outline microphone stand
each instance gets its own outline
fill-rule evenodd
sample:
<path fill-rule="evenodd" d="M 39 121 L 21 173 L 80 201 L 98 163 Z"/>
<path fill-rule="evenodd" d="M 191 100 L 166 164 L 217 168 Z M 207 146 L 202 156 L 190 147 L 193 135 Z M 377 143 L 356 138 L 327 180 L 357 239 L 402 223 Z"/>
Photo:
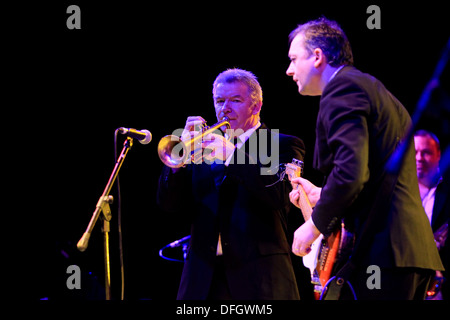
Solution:
<path fill-rule="evenodd" d="M 104 247 L 105 282 L 105 286 L 106 300 L 111 300 L 110 273 L 109 239 L 111 212 L 109 204 L 112 204 L 113 198 L 109 194 L 116 179 L 127 154 L 133 144 L 133 138 L 128 137 L 124 144 L 122 151 L 116 162 L 115 166 L 103 193 L 100 197 L 87 228 L 77 245 L 78 250 L 82 252 L 87 249 L 88 244 L 91 233 L 100 214 L 102 212 L 103 227 L 102 227 Z"/>

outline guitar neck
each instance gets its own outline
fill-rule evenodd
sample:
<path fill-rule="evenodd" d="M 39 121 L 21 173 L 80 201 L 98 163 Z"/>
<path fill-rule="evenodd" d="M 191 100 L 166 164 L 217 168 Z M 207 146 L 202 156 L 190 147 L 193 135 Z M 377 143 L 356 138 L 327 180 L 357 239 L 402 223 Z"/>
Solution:
<path fill-rule="evenodd" d="M 313 210 L 308 198 L 302 186 L 298 184 L 297 189 L 299 192 L 299 205 L 303 215 L 305 221 L 309 220 L 311 216 Z"/>
<path fill-rule="evenodd" d="M 305 221 L 309 220 L 311 216 L 313 210 L 309 200 L 302 186 L 303 185 L 298 184 L 296 189 L 299 191 L 299 205 L 303 215 Z M 292 163 L 286 165 L 286 173 L 288 174 L 289 180 L 300 177 L 302 172 L 302 168 L 303 162 L 294 158 Z"/>
<path fill-rule="evenodd" d="M 444 223 L 434 234 L 435 241 L 438 249 L 439 251 L 443 245 L 444 246 L 448 236 L 448 222 L 446 223 Z"/>

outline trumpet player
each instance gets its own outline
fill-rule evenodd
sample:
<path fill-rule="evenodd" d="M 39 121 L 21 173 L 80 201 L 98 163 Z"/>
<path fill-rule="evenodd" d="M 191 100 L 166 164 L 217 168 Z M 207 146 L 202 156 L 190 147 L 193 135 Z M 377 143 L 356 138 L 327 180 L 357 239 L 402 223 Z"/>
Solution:
<path fill-rule="evenodd" d="M 229 126 L 225 135 L 212 133 L 202 142 L 202 148 L 212 152 L 204 152 L 207 158 L 200 162 L 191 162 L 184 166 L 174 167 L 165 166 L 159 179 L 158 204 L 167 211 L 189 216 L 191 224 L 191 237 L 188 253 L 183 270 L 177 298 L 182 300 L 273 299 L 300 299 L 290 255 L 290 247 L 287 236 L 287 214 L 290 208 L 289 193 L 291 189 L 289 182 L 279 181 L 276 171 L 271 174 L 263 174 L 262 170 L 267 164 L 266 154 L 260 150 L 265 148 L 271 155 L 276 154 L 278 163 L 292 162 L 293 157 L 302 160 L 305 153 L 303 141 L 296 137 L 280 134 L 275 130 L 268 129 L 259 119 L 262 105 L 262 90 L 254 73 L 239 69 L 229 69 L 218 75 L 213 85 L 213 97 L 216 116 L 220 122 L 226 117 Z M 196 135 L 195 127 L 206 122 L 200 115 L 187 118 L 182 139 L 184 141 Z"/>

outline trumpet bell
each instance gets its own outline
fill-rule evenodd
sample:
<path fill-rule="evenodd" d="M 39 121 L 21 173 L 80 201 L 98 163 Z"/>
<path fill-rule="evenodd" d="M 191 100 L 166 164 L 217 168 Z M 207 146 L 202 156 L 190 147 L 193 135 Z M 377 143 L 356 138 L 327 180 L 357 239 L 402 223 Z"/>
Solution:
<path fill-rule="evenodd" d="M 158 145 L 158 154 L 162 162 L 167 166 L 173 168 L 179 168 L 183 166 L 186 162 L 187 154 L 185 145 L 178 136 L 172 135 L 167 135 L 161 139 Z"/>

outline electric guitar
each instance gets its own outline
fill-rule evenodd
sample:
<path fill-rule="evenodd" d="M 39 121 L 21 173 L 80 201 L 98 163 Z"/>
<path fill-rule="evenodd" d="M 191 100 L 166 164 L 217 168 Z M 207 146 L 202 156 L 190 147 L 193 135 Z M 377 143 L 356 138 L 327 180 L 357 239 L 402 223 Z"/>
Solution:
<path fill-rule="evenodd" d="M 436 271 L 435 277 L 431 281 L 428 287 L 426 294 L 426 300 L 440 300 L 439 296 L 444 279 L 443 275 L 440 271 Z M 445 222 L 434 234 L 435 241 L 439 251 L 446 241 L 448 236 L 448 222 Z"/>
<path fill-rule="evenodd" d="M 331 276 L 333 269 L 337 262 L 343 261 L 349 257 L 353 247 L 354 237 L 352 233 L 347 230 L 342 221 L 341 228 L 332 233 L 329 237 L 319 236 L 311 246 L 311 250 L 307 255 L 303 257 L 303 262 L 306 267 L 310 269 L 311 275 L 311 281 L 314 286 L 314 296 L 316 300 L 320 300 L 326 292 L 327 284 Z M 302 186 L 298 184 L 297 189 L 299 192 L 299 205 L 306 222 L 311 216 L 312 208 L 308 198 Z M 285 172 L 290 180 L 301 176 L 303 171 L 303 162 L 294 158 L 291 163 L 286 164 Z"/>

